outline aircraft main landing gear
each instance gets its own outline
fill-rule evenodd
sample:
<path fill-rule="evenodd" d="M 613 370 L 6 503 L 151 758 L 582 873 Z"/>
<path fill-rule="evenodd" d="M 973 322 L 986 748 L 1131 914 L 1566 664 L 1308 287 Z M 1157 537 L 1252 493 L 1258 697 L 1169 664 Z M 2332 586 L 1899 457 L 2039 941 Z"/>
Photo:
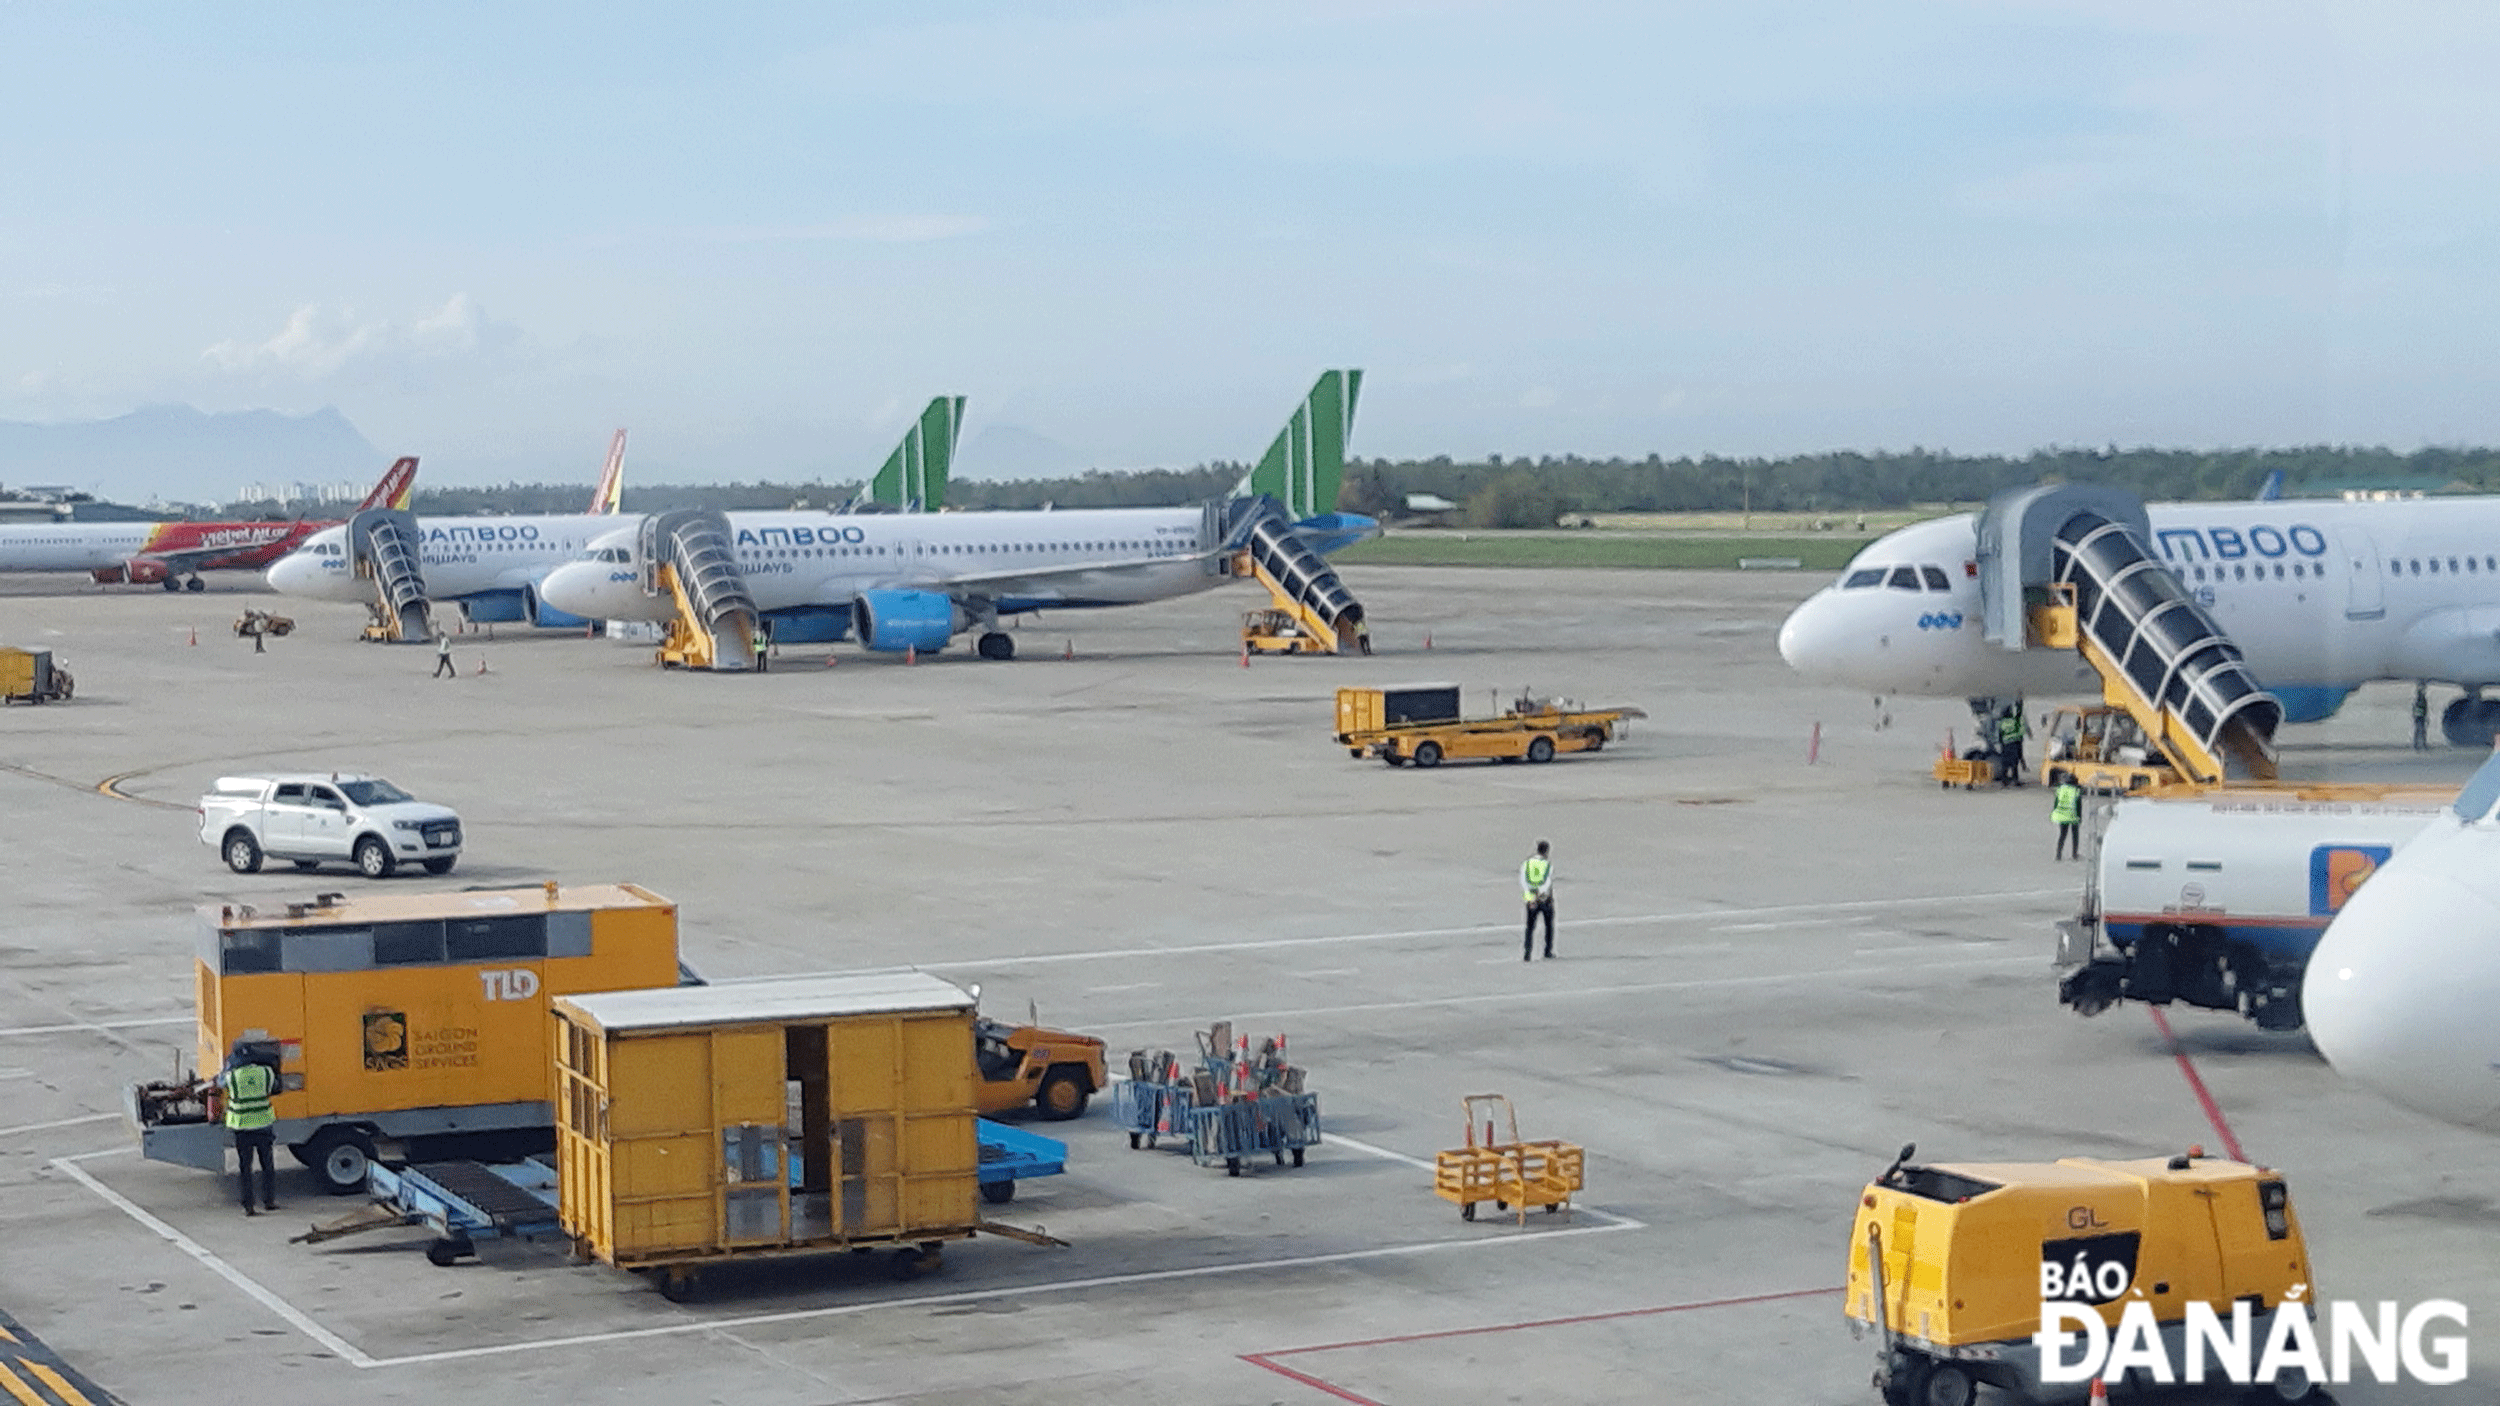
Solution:
<path fill-rule="evenodd" d="M 981 658 L 995 660 L 1009 660 L 1014 657 L 1015 647 L 1013 637 L 1002 631 L 992 630 L 979 637 L 975 648 Z"/>

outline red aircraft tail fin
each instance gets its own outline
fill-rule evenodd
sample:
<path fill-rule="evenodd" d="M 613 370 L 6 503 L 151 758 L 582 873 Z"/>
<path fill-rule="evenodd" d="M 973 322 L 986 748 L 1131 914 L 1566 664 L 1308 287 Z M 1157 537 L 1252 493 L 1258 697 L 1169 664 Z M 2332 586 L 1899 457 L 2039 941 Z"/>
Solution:
<path fill-rule="evenodd" d="M 406 510 L 410 505 L 418 463 L 417 456 L 406 456 L 395 461 L 355 511 L 361 512 L 378 508 Z"/>
<path fill-rule="evenodd" d="M 592 515 L 612 515 L 620 511 L 622 484 L 622 463 L 627 434 L 626 428 L 619 428 L 614 434 L 600 479 L 595 487 L 587 512 Z"/>

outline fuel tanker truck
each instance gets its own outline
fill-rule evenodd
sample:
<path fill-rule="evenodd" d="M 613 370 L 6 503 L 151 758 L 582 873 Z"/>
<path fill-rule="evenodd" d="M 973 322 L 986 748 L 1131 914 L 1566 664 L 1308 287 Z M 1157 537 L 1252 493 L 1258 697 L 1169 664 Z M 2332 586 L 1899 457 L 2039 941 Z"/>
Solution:
<path fill-rule="evenodd" d="M 2221 789 L 2190 799 L 2116 801 L 2086 855 L 2086 887 L 2077 917 L 2060 923 L 2057 965 L 2060 1002 L 2089 1017 L 2124 999 L 2234 1011 L 2268 1030 L 2295 1030 L 2303 1024 L 2298 994 L 2308 957 L 2338 910 L 2395 850 L 2424 829 L 2451 798 L 2447 793 L 2375 787 Z"/>

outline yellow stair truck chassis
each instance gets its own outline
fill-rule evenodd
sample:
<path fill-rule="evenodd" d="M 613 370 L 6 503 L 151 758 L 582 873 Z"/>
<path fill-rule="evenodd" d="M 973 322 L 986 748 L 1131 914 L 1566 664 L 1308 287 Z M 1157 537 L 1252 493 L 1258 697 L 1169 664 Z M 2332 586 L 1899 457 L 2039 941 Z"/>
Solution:
<path fill-rule="evenodd" d="M 569 993 L 674 986 L 680 979 L 675 904 L 635 885 L 549 885 L 511 890 L 321 898 L 309 903 L 201 908 L 196 951 L 197 1070 L 212 1079 L 239 1040 L 274 1048 L 282 1085 L 272 1101 L 276 1137 L 334 1193 L 357 1191 L 380 1144 L 458 1135 L 509 1134 L 543 1147 L 552 1138 L 554 1073 L 548 1055 L 548 1002 Z M 124 1102 L 146 1158 L 215 1171 L 224 1167 L 227 1139 L 198 1081 L 129 1085 Z"/>
<path fill-rule="evenodd" d="M 2113 1328 L 2129 1301 L 2148 1301 L 2173 1362 L 2182 1362 L 2187 1306 L 2206 1303 L 2227 1323 L 2236 1301 L 2250 1301 L 2262 1343 L 2273 1311 L 2303 1312 L 2315 1295 L 2304 1241 L 2279 1172 L 2197 1154 L 2127 1161 L 2070 1158 L 2051 1163 L 1912 1164 L 1907 1146 L 1898 1161 L 1862 1192 L 1849 1239 L 1844 1311 L 1856 1332 L 1873 1328 L 1880 1338 L 1875 1384 L 1889 1403 L 1963 1402 L 1984 1382 L 2031 1398 L 2082 1397 L 2084 1387 L 2044 1384 L 2038 1345 L 2045 1301 L 2085 1304 Z"/>

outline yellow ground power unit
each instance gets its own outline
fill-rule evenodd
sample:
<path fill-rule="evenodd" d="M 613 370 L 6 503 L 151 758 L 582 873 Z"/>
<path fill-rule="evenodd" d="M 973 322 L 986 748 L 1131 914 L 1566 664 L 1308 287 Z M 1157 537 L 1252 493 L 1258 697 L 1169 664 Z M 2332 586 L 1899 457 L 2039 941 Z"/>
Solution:
<path fill-rule="evenodd" d="M 2206 1304 L 2227 1322 L 2239 1300 L 2251 1304 L 2261 1342 L 2272 1310 L 2299 1312 L 2315 1297 L 2304 1241 L 2282 1177 L 2271 1169 L 2194 1154 L 2123 1162 L 2073 1158 L 2050 1163 L 1913 1164 L 1906 1146 L 1899 1160 L 1862 1192 L 1851 1233 L 1844 1312 L 1856 1331 L 1876 1330 L 1881 1340 L 1875 1383 L 1888 1402 L 1967 1406 L 1980 1382 L 2032 1399 L 2047 1393 L 2034 1336 L 2041 1329 L 2044 1301 L 2087 1304 L 2113 1329 L 2130 1301 L 2148 1302 L 2174 1362 L 2180 1361 L 2189 1304 Z"/>
<path fill-rule="evenodd" d="M 487 1152 L 477 1135 L 512 1134 L 542 1150 L 553 1138 L 553 1080 L 547 1012 L 551 998 L 572 993 L 675 986 L 681 979 L 674 903 L 631 884 L 564 887 L 552 883 L 520 889 L 346 897 L 329 893 L 310 903 L 202 908 L 195 965 L 198 1078 L 133 1085 L 125 1104 L 148 1158 L 214 1170 L 224 1167 L 226 1141 L 205 1082 L 222 1068 L 238 1041 L 274 1048 L 282 1085 L 273 1102 L 277 1137 L 335 1193 L 360 1190 L 377 1145 Z"/>
<path fill-rule="evenodd" d="M 654 1274 L 670 1298 L 688 1296 L 705 1265 L 787 1252 L 892 1247 L 897 1278 L 936 1269 L 942 1241 L 971 1236 L 977 1224 L 979 1152 L 974 1103 L 974 995 L 936 977 L 909 972 L 783 980 L 568 997 L 555 1001 L 559 1095 L 558 1171 L 563 1228 L 583 1257 Z"/>

